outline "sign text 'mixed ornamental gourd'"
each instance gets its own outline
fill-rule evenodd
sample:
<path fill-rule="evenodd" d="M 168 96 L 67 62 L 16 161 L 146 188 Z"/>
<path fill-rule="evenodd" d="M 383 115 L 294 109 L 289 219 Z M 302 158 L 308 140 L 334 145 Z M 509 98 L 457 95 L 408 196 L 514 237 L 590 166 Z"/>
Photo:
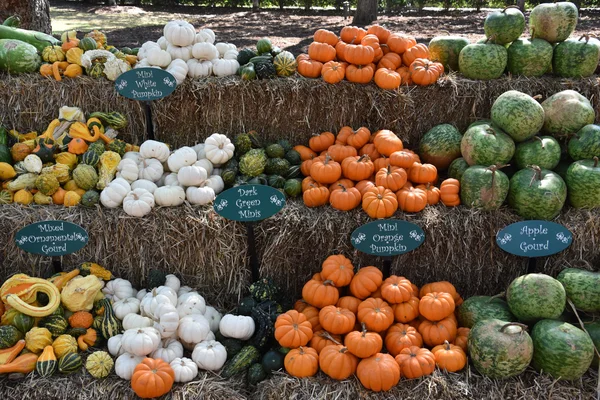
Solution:
<path fill-rule="evenodd" d="M 53 221 L 37 222 L 26 226 L 18 231 L 15 236 L 15 244 L 26 252 L 48 256 L 60 256 L 73 253 L 84 247 L 87 243 L 89 238 L 87 233 L 80 225 L 65 221 Z"/>

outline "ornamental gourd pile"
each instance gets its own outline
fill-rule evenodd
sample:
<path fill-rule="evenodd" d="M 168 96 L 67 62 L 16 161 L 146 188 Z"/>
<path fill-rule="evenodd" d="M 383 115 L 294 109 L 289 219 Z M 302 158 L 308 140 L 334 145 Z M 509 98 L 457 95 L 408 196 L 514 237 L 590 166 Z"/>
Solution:
<path fill-rule="evenodd" d="M 440 63 L 430 61 L 430 53 L 426 44 L 418 44 L 413 36 L 398 33 L 393 33 L 380 25 L 373 25 L 366 30 L 355 26 L 346 26 L 341 30 L 339 38 L 334 32 L 323 29 L 317 30 L 314 34 L 313 41 L 308 48 L 308 54 L 302 54 L 297 57 L 298 71 L 303 77 L 316 78 L 322 77 L 325 82 L 336 84 L 345 79 L 351 82 L 365 84 L 374 80 L 378 87 L 385 89 L 396 89 L 402 85 L 410 85 L 415 84 L 425 86 L 433 84 L 444 72 L 444 66 Z"/>
<path fill-rule="evenodd" d="M 365 126 L 355 130 L 345 125 L 336 136 L 330 132 L 324 132 L 311 138 L 308 146 L 295 146 L 302 158 L 301 172 L 307 177 L 302 181 L 303 201 L 309 207 L 317 207 L 328 204 L 339 211 L 348 211 L 360 206 L 372 218 L 383 218 L 392 217 L 399 207 L 404 212 L 420 212 L 428 205 L 434 205 L 441 201 L 445 206 L 455 206 L 461 203 L 458 194 L 461 184 L 455 179 L 449 179 L 442 182 L 439 188 L 435 186 L 438 181 L 438 170 L 433 164 L 423 163 L 417 154 L 410 150 L 404 148 L 402 141 L 390 130 L 381 130 L 372 134 Z"/>
<path fill-rule="evenodd" d="M 275 324 L 275 337 L 282 346 L 291 348 L 284 361 L 285 369 L 290 375 L 301 378 L 313 376 L 320 370 L 332 379 L 343 380 L 355 374 L 365 388 L 375 391 L 387 391 L 398 384 L 401 377 L 412 379 L 432 374 L 436 367 L 451 372 L 461 371 L 467 363 L 466 346 L 469 328 L 459 328 L 454 312 L 456 306 L 462 304 L 462 299 L 450 282 L 437 282 L 424 285 L 420 290 L 406 278 L 394 275 L 384 280 L 382 272 L 374 266 L 361 267 L 357 272 L 349 259 L 342 255 L 332 255 L 323 262 L 321 271 L 313 276 L 303 287 L 301 300 L 295 302 L 294 309 L 279 316 Z"/>

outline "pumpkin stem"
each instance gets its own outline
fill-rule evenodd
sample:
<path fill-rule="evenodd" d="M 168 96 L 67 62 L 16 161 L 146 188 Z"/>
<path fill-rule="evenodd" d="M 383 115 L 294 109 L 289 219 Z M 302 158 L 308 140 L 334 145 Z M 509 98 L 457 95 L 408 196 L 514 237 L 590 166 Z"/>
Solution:
<path fill-rule="evenodd" d="M 496 133 L 494 129 L 490 126 L 491 127 L 486 128 L 486 132 L 489 134 L 496 135 Z"/>
<path fill-rule="evenodd" d="M 334 286 L 334 284 L 332 280 L 325 280 L 324 282 L 323 280 L 323 285 L 329 285 Z"/>
<path fill-rule="evenodd" d="M 500 293 L 490 297 L 491 298 L 487 301 L 490 302 L 494 299 L 499 298 L 501 298 L 505 296 L 505 292 L 502 292 Z"/>
<path fill-rule="evenodd" d="M 363 338 L 366 337 L 367 330 L 366 325 L 363 321 L 361 324 L 362 328 L 362 336 Z"/>
<path fill-rule="evenodd" d="M 331 159 L 331 155 L 330 157 L 329 153 L 326 153 L 326 157 L 324 161 L 323 162 L 324 165 L 328 164 L 328 163 Z"/>
<path fill-rule="evenodd" d="M 448 340 L 445 340 L 444 343 L 445 350 L 450 350 L 451 348 L 451 346 Z"/>
<path fill-rule="evenodd" d="M 502 333 L 510 326 L 518 326 L 522 328 L 524 332 L 528 330 L 528 326 L 524 324 L 515 322 L 511 322 L 506 324 L 501 327 L 500 332 Z"/>
<path fill-rule="evenodd" d="M 323 333 L 321 335 L 322 337 L 327 339 L 327 340 L 331 341 L 337 345 L 341 345 L 341 343 L 339 342 L 328 333 L 329 332 L 323 331 Z"/>
<path fill-rule="evenodd" d="M 581 36 L 578 40 L 578 41 L 582 41 L 580 40 L 584 38 L 586 39 L 586 43 L 589 42 L 590 35 L 589 34 L 585 34 Z"/>
<path fill-rule="evenodd" d="M 369 158 L 368 154 L 363 154 L 362 157 L 361 155 L 357 161 L 358 162 L 366 162 L 370 161 L 370 156 Z"/>
<path fill-rule="evenodd" d="M 302 355 L 304 354 L 304 350 L 303 346 L 300 346 L 299 349 L 300 354 Z"/>
<path fill-rule="evenodd" d="M 542 149 L 545 149 L 545 145 L 542 139 L 538 136 L 534 136 L 534 139 L 538 140 L 541 144 Z"/>

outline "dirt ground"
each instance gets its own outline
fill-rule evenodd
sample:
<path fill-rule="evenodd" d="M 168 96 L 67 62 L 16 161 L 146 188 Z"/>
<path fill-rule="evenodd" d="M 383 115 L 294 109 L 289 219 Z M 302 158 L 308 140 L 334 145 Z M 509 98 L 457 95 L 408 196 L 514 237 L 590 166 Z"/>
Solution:
<path fill-rule="evenodd" d="M 315 30 L 323 28 L 338 32 L 342 27 L 351 23 L 351 19 L 345 19 L 335 11 L 268 10 L 254 13 L 247 9 L 210 8 L 196 7 L 178 7 L 167 10 L 156 7 L 92 7 L 70 2 L 52 2 L 51 12 L 53 31 L 59 33 L 67 29 L 77 29 L 85 32 L 95 28 L 101 28 L 106 32 L 110 43 L 118 47 L 126 46 L 135 47 L 149 40 L 157 40 L 162 34 L 163 25 L 171 19 L 185 19 L 198 28 L 208 27 L 215 31 L 218 41 L 231 42 L 241 48 L 255 45 L 256 41 L 263 37 L 269 37 L 275 45 L 298 54 L 306 51 Z M 465 36 L 474 42 L 483 36 L 483 22 L 489 10 L 479 12 L 466 10 L 453 10 L 446 12 L 439 10 L 427 10 L 420 13 L 412 11 L 392 16 L 380 16 L 377 22 L 394 31 L 403 31 L 414 35 L 419 42 L 427 42 L 434 36 L 448 33 Z M 580 36 L 586 33 L 600 35 L 600 10 L 582 10 L 575 35 Z"/>

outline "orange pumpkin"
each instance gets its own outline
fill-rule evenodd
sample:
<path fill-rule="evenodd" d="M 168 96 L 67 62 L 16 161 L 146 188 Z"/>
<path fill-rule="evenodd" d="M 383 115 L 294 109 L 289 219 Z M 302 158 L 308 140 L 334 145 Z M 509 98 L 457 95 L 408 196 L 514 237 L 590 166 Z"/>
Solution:
<path fill-rule="evenodd" d="M 396 211 L 398 207 L 398 201 L 394 192 L 381 186 L 376 186 L 366 191 L 363 195 L 362 208 L 372 218 L 379 219 L 391 217 Z"/>
<path fill-rule="evenodd" d="M 357 156 L 357 151 L 355 147 L 344 145 L 338 144 L 334 144 L 328 148 L 327 152 L 335 162 L 341 163 L 345 159 L 349 157 L 353 157 Z"/>
<path fill-rule="evenodd" d="M 303 200 L 304 204 L 308 207 L 318 207 L 327 204 L 329 200 L 330 193 L 327 187 L 321 186 L 316 186 L 311 184 L 309 188 L 304 191 L 303 196 Z"/>
<path fill-rule="evenodd" d="M 389 390 L 393 387 L 397 385 L 400 379 L 400 369 L 397 363 L 390 354 L 377 353 L 371 357 L 361 360 L 357 368 L 356 374 L 362 384 L 365 388 L 376 392 Z"/>
<path fill-rule="evenodd" d="M 362 299 L 366 299 L 381 286 L 383 274 L 378 268 L 371 266 L 360 268 L 353 278 L 350 284 L 350 291 L 355 298 Z"/>
<path fill-rule="evenodd" d="M 275 337 L 279 344 L 283 347 L 297 348 L 301 346 L 305 346 L 313 336 L 313 332 L 311 324 L 306 318 L 305 315 L 294 310 L 290 310 L 285 313 L 278 316 L 275 325 Z"/>
<path fill-rule="evenodd" d="M 395 69 L 381 68 L 376 71 L 374 76 L 374 80 L 377 86 L 383 89 L 390 90 L 394 90 L 400 87 L 402 82 L 401 77 L 399 73 L 395 72 Z"/>
<path fill-rule="evenodd" d="M 362 300 L 357 298 L 353 296 L 343 296 L 342 298 L 341 296 L 336 305 L 338 307 L 347 309 L 355 314 L 356 314 L 358 310 L 358 306 L 362 303 Z"/>
<path fill-rule="evenodd" d="M 435 83 L 443 72 L 443 65 L 441 68 L 441 73 L 439 67 L 441 64 L 432 62 L 426 59 L 418 58 L 411 64 L 409 69 L 411 74 L 411 78 L 414 83 L 421 86 L 427 86 Z"/>
<path fill-rule="evenodd" d="M 312 376 L 318 372 L 319 366 L 319 355 L 315 349 L 308 347 L 302 347 L 302 346 L 297 349 L 293 349 L 289 351 L 284 360 L 284 367 L 289 374 L 295 377 L 302 378 Z"/>
<path fill-rule="evenodd" d="M 373 181 L 369 180 L 360 180 L 362 181 L 356 183 L 355 188 L 358 189 L 362 196 L 364 196 L 365 192 L 370 189 L 376 187 L 375 183 Z"/>
<path fill-rule="evenodd" d="M 135 368 L 131 380 L 131 386 L 136 395 L 142 398 L 153 398 L 162 396 L 169 392 L 173 385 L 175 378 L 175 374 L 170 364 L 161 359 L 144 358 Z"/>
<path fill-rule="evenodd" d="M 315 181 L 314 180 L 312 177 L 308 176 L 304 178 L 302 182 L 302 190 L 303 192 L 311 188 L 312 186 L 316 187 L 320 187 L 324 186 Z"/>
<path fill-rule="evenodd" d="M 348 157 L 343 160 L 341 166 L 343 175 L 347 178 L 356 181 L 367 179 L 373 174 L 374 170 L 374 165 L 367 155 L 362 156 Z"/>
<path fill-rule="evenodd" d="M 401 85 L 403 85 L 410 86 L 414 84 L 412 80 L 412 75 L 410 69 L 406 66 L 402 66 L 398 68 L 397 67 L 396 72 L 400 75 L 401 79 Z"/>
<path fill-rule="evenodd" d="M 327 346 L 331 346 L 339 344 L 342 340 L 342 337 L 339 335 L 330 334 L 324 330 L 315 331 L 309 343 L 310 347 L 316 350 L 318 354 Z"/>
<path fill-rule="evenodd" d="M 351 82 L 356 83 L 366 84 L 372 81 L 374 74 L 374 69 L 372 64 L 364 65 L 356 65 L 352 64 L 347 67 L 346 72 L 346 79 Z"/>
<path fill-rule="evenodd" d="M 380 153 L 377 150 L 374 144 L 370 143 L 368 143 L 361 147 L 359 151 L 359 155 L 368 155 L 370 159 L 374 162 L 381 157 Z"/>
<path fill-rule="evenodd" d="M 400 353 L 395 358 L 400 367 L 402 376 L 403 376 L 409 379 L 414 379 L 429 375 L 430 375 L 434 372 L 436 364 L 435 357 L 428 349 L 415 346 L 413 346 L 402 349 Z"/>
<path fill-rule="evenodd" d="M 443 344 L 435 347 L 431 351 L 435 357 L 435 361 L 439 368 L 451 372 L 456 372 L 462 370 L 466 365 L 467 359 L 465 352 L 458 346 L 450 344 L 447 340 Z"/>
<path fill-rule="evenodd" d="M 367 34 L 372 34 L 376 36 L 377 37 L 380 44 L 386 44 L 388 39 L 391 34 L 391 31 L 381 26 L 376 24 L 376 25 L 369 26 L 367 30 Z"/>
<path fill-rule="evenodd" d="M 335 46 L 337 59 L 341 62 L 346 62 L 345 55 L 345 51 L 348 44 L 343 41 L 340 40 Z"/>
<path fill-rule="evenodd" d="M 381 60 L 384 55 L 380 45 L 379 40 L 376 35 L 371 34 L 367 34 L 361 41 L 361 45 L 371 47 L 374 52 L 374 56 L 372 62 L 376 63 Z"/>
<path fill-rule="evenodd" d="M 439 321 L 447 317 L 455 311 L 455 303 L 451 294 L 443 292 L 435 292 L 433 293 L 428 293 L 420 299 L 419 307 L 419 311 L 422 316 L 431 321 Z"/>
<path fill-rule="evenodd" d="M 427 204 L 429 205 L 433 205 L 437 204 L 440 200 L 440 189 L 439 189 L 431 184 L 432 183 L 426 183 L 428 184 L 417 185 L 416 189 L 420 189 L 422 190 L 426 193 L 427 197 Z"/>
<path fill-rule="evenodd" d="M 403 168 L 407 170 L 412 166 L 415 161 L 414 154 L 406 150 L 397 151 L 392 153 L 389 157 L 389 161 L 392 166 Z"/>
<path fill-rule="evenodd" d="M 340 179 L 342 173 L 342 169 L 339 163 L 331 159 L 331 158 L 328 154 L 324 160 L 318 160 L 313 163 L 310 168 L 310 174 L 316 182 L 323 184 L 330 184 Z"/>
<path fill-rule="evenodd" d="M 75 38 L 67 38 L 67 41 L 63 42 L 61 46 L 61 48 L 63 51 L 65 53 L 72 48 L 77 47 L 78 47 L 79 41 L 79 39 Z"/>
<path fill-rule="evenodd" d="M 69 142 L 68 147 L 68 152 L 73 154 L 80 155 L 86 152 L 88 148 L 88 145 L 83 139 L 79 138 L 74 138 Z"/>
<path fill-rule="evenodd" d="M 310 306 L 307 302 L 302 299 L 298 299 L 294 304 L 294 305 L 293 309 L 299 312 L 302 312 L 305 308 Z"/>
<path fill-rule="evenodd" d="M 411 282 L 407 279 L 405 277 L 392 275 L 385 280 L 382 285 L 381 288 L 382 297 L 390 304 L 395 304 L 405 302 L 410 300 L 413 295 L 412 290 Z"/>
<path fill-rule="evenodd" d="M 397 69 L 402 65 L 402 61 L 401 56 L 396 53 L 391 52 L 386 54 L 385 54 L 379 62 L 377 66 L 378 69 L 385 68 L 390 69 L 395 71 Z"/>
<path fill-rule="evenodd" d="M 301 312 L 311 324 L 313 331 L 316 331 L 321 329 L 319 318 L 319 309 L 313 306 L 309 305 L 308 306 L 303 308 Z"/>
<path fill-rule="evenodd" d="M 377 172 L 375 182 L 377 186 L 382 186 L 385 188 L 395 192 L 401 189 L 407 181 L 407 175 L 406 171 L 402 168 L 396 167 L 390 165 L 386 168 L 382 168 Z"/>
<path fill-rule="evenodd" d="M 376 133 L 376 136 L 373 142 L 375 145 L 379 153 L 387 157 L 388 157 L 394 152 L 403 150 L 403 145 L 401 140 L 397 137 L 395 133 L 389 130 L 381 130 Z"/>
<path fill-rule="evenodd" d="M 411 65 L 417 58 L 428 59 L 430 58 L 430 54 L 427 45 L 420 43 L 408 48 L 402 55 L 403 64 L 407 66 L 411 66 Z M 413 79 L 414 82 L 414 76 Z"/>
<path fill-rule="evenodd" d="M 388 329 L 394 322 L 394 316 L 393 311 L 389 304 L 383 300 L 378 298 L 368 298 L 359 305 L 357 316 L 359 322 L 364 323 L 370 331 L 378 332 L 382 332 Z"/>
<path fill-rule="evenodd" d="M 450 207 L 457 206 L 461 204 L 460 197 L 460 182 L 455 179 L 450 178 L 443 181 L 440 186 L 440 199 L 445 206 Z"/>
<path fill-rule="evenodd" d="M 452 315 L 440 321 L 433 321 L 423 320 L 420 324 L 418 330 L 427 346 L 432 347 L 442 344 L 446 341 L 451 342 L 456 338 L 457 330 L 457 324 L 455 319 Z"/>
<path fill-rule="evenodd" d="M 325 43 L 332 46 L 336 46 L 339 40 L 339 38 L 335 33 L 325 29 L 319 29 L 314 33 L 313 38 L 315 42 L 317 42 L 321 43 Z"/>
<path fill-rule="evenodd" d="M 359 27 L 353 26 L 344 26 L 340 32 L 340 36 L 341 40 L 347 43 L 359 43 L 362 39 L 367 33 L 367 31 Z"/>
<path fill-rule="evenodd" d="M 336 190 L 331 192 L 330 197 L 330 203 L 333 208 L 342 211 L 349 211 L 359 206 L 361 202 L 362 197 L 360 192 L 355 187 L 346 188 L 346 186 L 340 184 L 341 190 Z"/>
<path fill-rule="evenodd" d="M 387 169 L 391 164 L 389 158 L 384 156 L 381 156 L 381 157 L 374 161 L 374 169 L 375 171 L 379 171 L 382 169 Z"/>
<path fill-rule="evenodd" d="M 441 292 L 450 293 L 455 301 L 460 297 L 454 285 L 447 281 L 439 281 L 437 282 L 427 283 L 420 289 L 419 293 L 419 297 L 424 297 L 427 293 Z"/>
<path fill-rule="evenodd" d="M 354 327 L 356 318 L 353 312 L 346 309 L 331 305 L 325 307 L 319 311 L 319 321 L 322 328 L 327 331 L 332 333 L 341 335 L 349 333 Z"/>
<path fill-rule="evenodd" d="M 416 183 L 424 184 L 429 183 L 435 183 L 438 177 L 437 169 L 434 165 L 425 163 L 426 164 L 422 164 L 415 161 L 409 170 L 409 175 L 408 177 L 411 182 Z"/>
<path fill-rule="evenodd" d="M 321 76 L 321 72 L 323 67 L 323 63 L 315 60 L 309 59 L 300 59 L 298 63 L 297 69 L 299 74 L 305 77 L 310 78 L 317 78 Z"/>
<path fill-rule="evenodd" d="M 371 133 L 367 127 L 361 127 L 354 131 L 350 126 L 345 126 L 340 129 L 336 141 L 337 144 L 343 144 L 351 146 L 357 149 L 360 149 L 368 143 L 371 135 Z"/>
<path fill-rule="evenodd" d="M 362 324 L 362 331 L 354 331 L 345 336 L 344 343 L 345 345 L 351 353 L 360 358 L 367 358 L 381 351 L 382 350 L 383 342 L 382 338 L 378 333 L 368 332 L 365 324 Z"/>
<path fill-rule="evenodd" d="M 408 301 L 403 302 L 392 305 L 394 313 L 394 317 L 397 322 L 407 323 L 419 317 L 419 302 L 420 302 L 419 298 L 413 295 Z"/>
<path fill-rule="evenodd" d="M 319 355 L 319 366 L 323 372 L 333 379 L 339 380 L 343 380 L 355 373 L 358 363 L 358 358 L 347 350 L 349 349 L 344 346 L 339 344 L 337 345 L 327 346 L 323 348 Z"/>
<path fill-rule="evenodd" d="M 354 187 L 354 183 L 351 179 L 342 178 L 337 181 L 333 183 L 329 186 L 329 190 L 331 194 L 334 190 L 341 190 L 344 188 L 352 188 Z"/>
<path fill-rule="evenodd" d="M 399 206 L 402 211 L 407 212 L 413 213 L 422 211 L 426 207 L 427 203 L 427 194 L 422 190 L 417 188 L 411 187 L 406 187 L 397 192 L 397 198 Z"/>
<path fill-rule="evenodd" d="M 318 61 L 324 63 L 334 60 L 336 56 L 336 52 L 334 47 L 326 43 L 312 42 L 308 48 L 308 54 L 310 59 Z"/>
<path fill-rule="evenodd" d="M 466 354 L 467 351 L 468 338 L 470 330 L 470 329 L 465 327 L 462 327 L 457 329 L 457 335 L 453 344 L 460 347 Z"/>
<path fill-rule="evenodd" d="M 11 148 L 11 154 L 12 158 L 15 163 L 21 161 L 23 161 L 28 155 L 32 153 L 32 150 L 27 144 L 23 143 L 15 143 Z"/>
<path fill-rule="evenodd" d="M 375 54 L 373 47 L 360 44 L 350 44 L 345 47 L 344 54 L 345 61 L 351 64 L 360 65 L 367 65 L 373 62 Z"/>
<path fill-rule="evenodd" d="M 317 153 L 308 147 L 302 145 L 298 145 L 293 148 L 293 149 L 299 153 L 302 161 L 310 160 L 317 157 Z"/>
<path fill-rule="evenodd" d="M 331 84 L 335 84 L 341 82 L 345 77 L 345 73 L 347 64 L 343 62 L 329 61 L 324 64 L 321 73 L 324 81 Z"/>
<path fill-rule="evenodd" d="M 385 345 L 390 354 L 396 356 L 404 349 L 413 346 L 421 347 L 423 344 L 422 336 L 415 328 L 407 324 L 396 323 L 388 329 L 385 339 Z"/>
<path fill-rule="evenodd" d="M 332 281 L 326 280 L 321 282 L 313 279 L 311 279 L 303 286 L 302 295 L 303 299 L 310 304 L 318 308 L 322 308 L 326 306 L 336 304 L 339 298 L 339 290 L 334 286 Z"/>
<path fill-rule="evenodd" d="M 389 36 L 386 44 L 392 52 L 402 55 L 404 53 L 410 48 L 416 45 L 416 41 L 414 37 L 409 36 L 397 33 L 394 33 Z M 411 65 L 406 63 L 405 63 L 405 65 Z"/>
<path fill-rule="evenodd" d="M 52 200 L 53 204 L 61 205 L 64 204 L 64 198 L 67 191 L 65 190 L 61 187 L 59 187 L 56 192 L 52 195 Z"/>
<path fill-rule="evenodd" d="M 321 132 L 323 133 L 313 135 L 309 140 L 309 146 L 312 151 L 316 153 L 319 153 L 323 151 L 328 149 L 333 144 L 335 140 L 335 136 L 330 132 Z M 305 159 L 301 155 L 301 159 Z M 304 155 L 309 157 L 309 154 Z M 316 157 L 316 154 L 313 155 Z"/>

